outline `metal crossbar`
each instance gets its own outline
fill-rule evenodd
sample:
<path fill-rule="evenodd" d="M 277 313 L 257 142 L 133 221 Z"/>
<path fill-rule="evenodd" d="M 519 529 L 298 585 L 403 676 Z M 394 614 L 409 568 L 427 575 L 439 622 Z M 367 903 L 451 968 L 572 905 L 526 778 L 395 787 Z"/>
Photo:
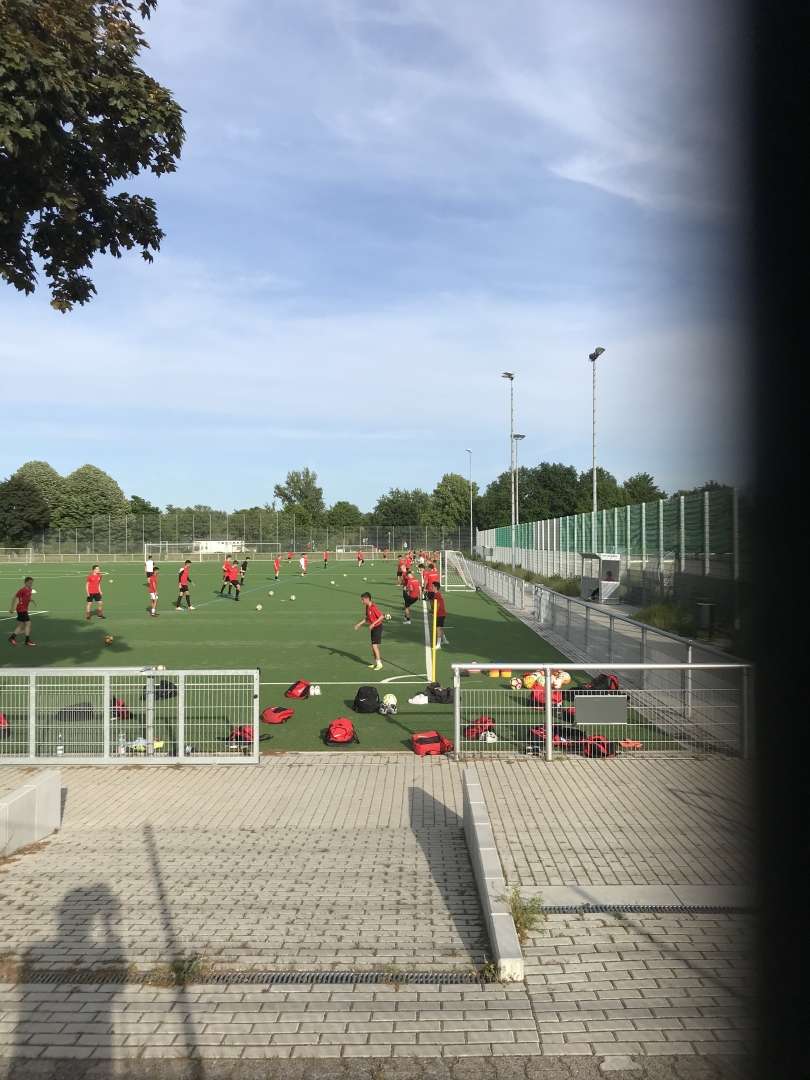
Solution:
<path fill-rule="evenodd" d="M 166 764 L 259 763 L 259 670 L 170 670 L 119 668 L 20 669 L 0 673 L 0 764 Z"/>
<path fill-rule="evenodd" d="M 558 668 L 525 664 L 453 664 L 455 757 L 530 754 L 547 758 L 575 755 L 586 758 L 663 755 L 750 757 L 751 753 L 750 666 L 743 664 L 619 664 L 606 668 L 607 673 L 621 672 L 618 691 L 591 691 L 561 677 Z M 565 673 L 593 671 L 593 664 L 565 664 Z M 466 683 L 465 675 L 487 676 L 487 687 Z M 523 678 L 528 672 L 539 676 L 533 686 L 523 687 Z"/>

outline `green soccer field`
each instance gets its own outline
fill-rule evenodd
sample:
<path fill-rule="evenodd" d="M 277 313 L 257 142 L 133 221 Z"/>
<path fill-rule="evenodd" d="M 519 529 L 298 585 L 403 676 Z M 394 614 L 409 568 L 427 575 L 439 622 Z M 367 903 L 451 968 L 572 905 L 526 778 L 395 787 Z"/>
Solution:
<path fill-rule="evenodd" d="M 85 621 L 85 579 L 91 567 L 56 564 L 0 567 L 0 585 L 6 595 L 5 611 L 27 574 L 33 575 L 39 612 L 32 618 L 32 636 L 37 648 L 13 647 L 7 640 L 16 619 L 3 616 L 8 631 L 0 645 L 3 668 L 67 666 L 144 666 L 161 664 L 170 669 L 260 668 L 261 674 L 261 708 L 285 703 L 284 689 L 301 677 L 322 687 L 322 696 L 290 703 L 296 713 L 286 725 L 262 725 L 263 752 L 324 749 L 321 732 L 334 717 L 352 716 L 360 739 L 358 750 L 404 749 L 412 732 L 435 729 L 452 738 L 452 706 L 409 705 L 407 699 L 424 690 L 427 672 L 424 621 L 421 601 L 412 608 L 410 626 L 403 625 L 401 590 L 396 585 L 396 561 L 369 563 L 361 569 L 351 562 L 331 563 L 325 572 L 319 558 L 313 556 L 306 579 L 283 563 L 280 582 L 274 584 L 272 562 L 252 561 L 239 603 L 218 597 L 222 574 L 218 561 L 192 565 L 194 611 L 175 612 L 179 563 L 161 563 L 159 617 L 151 619 L 145 577 L 141 564 L 102 565 L 105 620 Z M 446 595 L 448 648 L 437 653 L 437 680 L 449 686 L 453 661 L 556 663 L 566 658 L 484 594 L 451 589 Z M 352 630 L 365 612 L 359 596 L 366 589 L 391 621 L 384 624 L 382 647 L 383 671 L 368 670 L 372 660 L 368 629 Z M 381 695 L 393 691 L 399 700 L 397 716 L 355 715 L 350 709 L 356 690 L 362 684 L 376 685 Z M 116 638 L 111 647 L 104 644 L 106 634 Z"/>

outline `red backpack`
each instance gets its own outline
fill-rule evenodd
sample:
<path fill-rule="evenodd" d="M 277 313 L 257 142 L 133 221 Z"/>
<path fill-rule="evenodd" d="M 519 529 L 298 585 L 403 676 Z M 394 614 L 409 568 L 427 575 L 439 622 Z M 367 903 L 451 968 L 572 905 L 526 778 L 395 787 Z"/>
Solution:
<path fill-rule="evenodd" d="M 354 742 L 359 743 L 359 739 L 356 733 L 351 720 L 347 718 L 338 718 L 330 723 L 325 734 L 325 741 L 327 745 L 345 745 Z"/>
<path fill-rule="evenodd" d="M 619 682 L 616 675 L 610 674 L 600 673 L 589 682 L 578 690 L 587 690 L 601 692 L 616 692 L 619 688 Z"/>
<path fill-rule="evenodd" d="M 116 719 L 123 720 L 129 720 L 131 717 L 131 712 L 124 700 L 118 698 L 114 698 L 111 704 L 111 712 Z"/>
<path fill-rule="evenodd" d="M 489 716 L 483 715 L 471 724 L 464 730 L 463 737 L 470 740 L 476 739 L 485 731 L 494 730 L 494 721 Z"/>
<path fill-rule="evenodd" d="M 9 725 L 7 719 L 1 711 L 0 714 L 0 738 L 5 738 L 9 736 Z"/>
<path fill-rule="evenodd" d="M 297 680 L 285 693 L 285 698 L 303 699 L 308 698 L 310 691 L 310 683 L 304 680 Z"/>
<path fill-rule="evenodd" d="M 603 735 L 595 734 L 583 739 L 581 746 L 581 750 L 584 756 L 589 757 L 616 757 L 616 744 L 607 740 Z"/>
<path fill-rule="evenodd" d="M 253 743 L 254 739 L 254 729 L 252 725 L 245 725 L 233 729 L 226 740 L 230 743 L 239 744 Z"/>
<path fill-rule="evenodd" d="M 290 708 L 278 707 L 269 707 L 262 714 L 262 722 L 269 724 L 276 724 L 285 723 L 288 719 L 294 715 L 294 710 Z"/>
<path fill-rule="evenodd" d="M 419 756 L 432 755 L 439 755 L 450 751 L 454 748 L 452 742 L 435 731 L 430 731 L 426 732 L 413 734 L 411 739 L 414 752 Z"/>
<path fill-rule="evenodd" d="M 530 691 L 530 703 L 532 707 L 536 709 L 545 708 L 546 700 L 545 686 L 536 686 Z M 551 689 L 551 700 L 552 706 L 557 706 L 561 705 L 563 699 L 562 690 Z"/>

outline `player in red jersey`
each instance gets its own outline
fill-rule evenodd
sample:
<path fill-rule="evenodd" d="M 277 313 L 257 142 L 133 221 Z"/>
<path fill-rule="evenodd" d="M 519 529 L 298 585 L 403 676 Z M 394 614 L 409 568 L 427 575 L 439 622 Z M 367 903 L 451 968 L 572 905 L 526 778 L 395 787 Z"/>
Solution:
<path fill-rule="evenodd" d="M 401 586 L 405 567 L 405 561 L 403 557 L 399 555 L 397 566 L 397 584 Z"/>
<path fill-rule="evenodd" d="M 301 567 L 301 571 L 302 577 L 306 576 L 308 561 L 308 555 L 302 551 L 299 561 Z"/>
<path fill-rule="evenodd" d="M 274 581 L 278 582 L 279 578 L 280 570 L 281 558 L 279 554 L 277 554 L 274 560 L 273 564 L 275 577 Z"/>
<path fill-rule="evenodd" d="M 324 566 L 324 570 L 326 569 L 329 559 L 329 552 L 328 550 L 324 550 L 323 557 Z"/>
<path fill-rule="evenodd" d="M 371 637 L 371 645 L 375 663 L 368 665 L 374 670 L 382 670 L 382 664 L 380 654 L 380 648 L 382 633 L 383 614 L 373 602 L 370 593 L 364 592 L 360 597 L 365 606 L 365 615 L 363 620 L 354 626 L 355 631 L 365 624 L 369 626 Z"/>
<path fill-rule="evenodd" d="M 437 634 L 436 648 L 446 647 L 449 643 L 444 631 L 444 627 L 446 612 L 444 600 L 441 590 L 440 584 L 436 582 L 433 595 L 433 601 L 436 618 Z"/>
<path fill-rule="evenodd" d="M 387 561 L 388 549 L 384 548 L 382 553 L 384 562 L 385 561 Z"/>
<path fill-rule="evenodd" d="M 406 572 L 403 581 L 404 618 L 403 623 L 410 626 L 410 609 L 412 605 L 418 601 L 420 594 L 420 583 L 418 578 Z"/>
<path fill-rule="evenodd" d="M 409 550 L 406 555 L 405 562 L 405 570 L 410 572 L 410 568 L 413 562 L 413 558 L 412 554 Z"/>
<path fill-rule="evenodd" d="M 30 640 L 30 631 L 31 627 L 29 609 L 31 605 L 36 606 L 36 602 L 32 600 L 33 588 L 33 578 L 26 577 L 22 588 L 17 591 L 12 599 L 9 611 L 13 616 L 16 610 L 17 626 L 10 636 L 9 640 L 12 645 L 17 646 L 16 635 L 22 630 L 25 635 L 25 646 L 35 647 L 35 643 Z"/>
<path fill-rule="evenodd" d="M 429 601 L 432 601 L 436 585 L 440 582 L 440 572 L 436 569 L 435 564 L 430 562 L 424 576 L 426 596 Z"/>
<path fill-rule="evenodd" d="M 364 564 L 364 555 L 361 549 L 358 549 L 357 556 L 358 563 L 358 567 L 363 566 Z"/>
<path fill-rule="evenodd" d="M 231 563 L 230 556 L 226 556 L 224 563 L 223 561 L 222 570 L 223 575 L 222 584 L 222 589 L 228 584 L 229 580 L 230 567 Z"/>
<path fill-rule="evenodd" d="M 156 608 L 158 598 L 158 577 L 159 567 L 154 566 L 152 574 L 149 579 L 148 583 L 150 592 L 151 610 L 150 614 L 154 617 L 158 615 Z"/>
<path fill-rule="evenodd" d="M 87 599 L 86 610 L 86 616 L 87 620 L 91 620 L 91 605 L 97 602 L 97 617 L 103 619 L 102 608 L 103 604 L 101 584 L 102 576 L 98 565 L 94 565 L 91 572 L 86 579 L 86 595 Z"/>
<path fill-rule="evenodd" d="M 287 560 L 289 564 L 292 561 L 293 557 L 293 552 L 291 548 L 288 552 Z"/>
<path fill-rule="evenodd" d="M 239 579 L 239 568 L 238 561 L 234 556 L 229 573 L 229 578 L 228 595 L 231 596 L 231 588 L 235 588 L 235 601 L 239 601 L 240 597 L 241 587 Z"/>
<path fill-rule="evenodd" d="M 191 560 L 186 560 L 178 575 L 179 594 L 175 606 L 175 610 L 182 610 L 182 601 L 184 594 L 185 596 L 188 610 L 195 610 L 190 601 L 189 585 L 194 586 L 193 582 L 190 578 L 190 572 Z"/>

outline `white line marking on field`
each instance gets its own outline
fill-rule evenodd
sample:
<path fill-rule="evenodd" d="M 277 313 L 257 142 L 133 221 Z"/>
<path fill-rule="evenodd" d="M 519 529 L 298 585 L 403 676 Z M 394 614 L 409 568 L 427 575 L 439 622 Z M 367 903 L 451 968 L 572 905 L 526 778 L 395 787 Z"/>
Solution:
<path fill-rule="evenodd" d="M 382 680 L 382 684 L 392 683 L 399 680 L 408 679 L 416 679 L 427 678 L 427 675 L 403 675 L 390 677 Z"/>
<path fill-rule="evenodd" d="M 38 614 L 42 614 L 49 613 L 49 609 L 41 611 L 29 612 L 30 615 Z M 0 621 L 7 621 L 16 620 L 16 615 L 0 619 Z"/>
<path fill-rule="evenodd" d="M 428 672 L 432 672 L 431 638 L 431 634 L 428 613 L 428 609 L 427 600 L 422 600 L 424 623 L 426 662 L 426 667 Z"/>

